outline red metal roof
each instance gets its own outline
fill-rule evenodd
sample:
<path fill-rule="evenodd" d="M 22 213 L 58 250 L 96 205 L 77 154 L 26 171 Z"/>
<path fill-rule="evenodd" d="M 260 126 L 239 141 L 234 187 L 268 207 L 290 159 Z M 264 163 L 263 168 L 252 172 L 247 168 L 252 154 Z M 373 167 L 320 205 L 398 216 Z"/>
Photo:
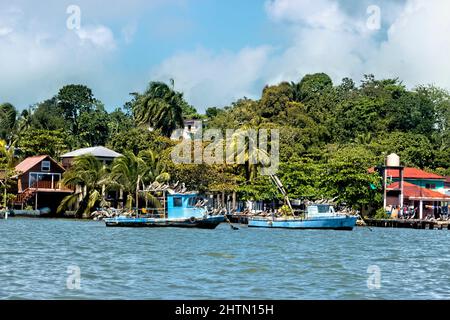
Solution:
<path fill-rule="evenodd" d="M 47 158 L 51 161 L 55 163 L 59 166 L 64 170 L 65 170 L 61 165 L 49 156 L 47 155 L 40 155 L 42 156 L 37 156 L 29 157 L 24 160 L 15 167 L 15 171 L 20 174 L 26 172 L 32 168 L 39 163 Z"/>
<path fill-rule="evenodd" d="M 403 181 L 403 194 L 406 199 L 410 198 L 439 199 L 450 199 L 450 196 L 448 196 L 442 193 L 428 189 L 420 187 L 411 183 Z M 399 182 L 395 182 L 391 184 L 386 188 L 399 189 Z"/>
<path fill-rule="evenodd" d="M 427 172 L 423 170 L 417 168 L 405 167 L 403 171 L 403 175 L 404 179 L 438 179 L 443 180 L 446 178 L 445 177 L 432 173 Z M 399 178 L 399 170 L 393 169 L 388 169 L 387 172 L 387 176 L 390 177 L 395 178 Z M 370 168 L 368 172 L 374 172 L 374 168 Z"/>
<path fill-rule="evenodd" d="M 44 160 L 47 156 L 48 155 L 40 155 L 42 156 L 37 156 L 29 157 L 24 160 L 15 167 L 15 170 L 20 173 L 23 173 L 29 170 L 37 164 Z"/>

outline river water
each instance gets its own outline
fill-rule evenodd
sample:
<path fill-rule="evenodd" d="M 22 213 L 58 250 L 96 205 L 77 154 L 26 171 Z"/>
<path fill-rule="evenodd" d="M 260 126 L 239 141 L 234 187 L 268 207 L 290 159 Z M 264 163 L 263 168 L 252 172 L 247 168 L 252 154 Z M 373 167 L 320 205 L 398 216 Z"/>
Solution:
<path fill-rule="evenodd" d="M 106 228 L 102 222 L 50 219 L 12 218 L 0 221 L 0 299 L 409 299 L 450 299 L 450 232 L 446 230 L 421 230 L 374 228 L 357 228 L 352 231 L 253 229 L 242 226 L 234 232 L 226 223 L 213 230 L 164 228 L 146 229 Z"/>

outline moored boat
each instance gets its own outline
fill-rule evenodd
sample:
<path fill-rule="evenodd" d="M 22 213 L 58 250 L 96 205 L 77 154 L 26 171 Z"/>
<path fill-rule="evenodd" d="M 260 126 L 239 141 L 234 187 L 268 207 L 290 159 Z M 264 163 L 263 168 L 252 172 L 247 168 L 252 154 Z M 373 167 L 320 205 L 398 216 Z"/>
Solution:
<path fill-rule="evenodd" d="M 335 212 L 333 206 L 326 204 L 314 204 L 308 206 L 304 218 L 276 217 L 255 217 L 249 218 L 248 225 L 250 227 L 277 228 L 302 229 L 321 229 L 344 230 L 351 230 L 356 226 L 357 216 L 348 215 Z"/>
<path fill-rule="evenodd" d="M 214 229 L 222 222 L 224 221 L 224 216 L 205 216 L 207 217 L 195 218 L 194 217 L 188 218 L 173 219 L 165 218 L 131 218 L 125 217 L 109 218 L 105 219 L 106 226 L 111 227 L 172 227 L 191 228 Z"/>
<path fill-rule="evenodd" d="M 168 227 L 191 228 L 214 229 L 225 220 L 224 215 L 213 215 L 209 213 L 207 207 L 200 205 L 206 202 L 196 193 L 189 193 L 185 194 L 169 194 L 164 197 L 164 207 L 162 213 L 156 214 L 145 215 L 138 217 L 131 217 L 121 216 L 113 218 L 108 218 L 104 219 L 106 226 L 111 227 Z"/>

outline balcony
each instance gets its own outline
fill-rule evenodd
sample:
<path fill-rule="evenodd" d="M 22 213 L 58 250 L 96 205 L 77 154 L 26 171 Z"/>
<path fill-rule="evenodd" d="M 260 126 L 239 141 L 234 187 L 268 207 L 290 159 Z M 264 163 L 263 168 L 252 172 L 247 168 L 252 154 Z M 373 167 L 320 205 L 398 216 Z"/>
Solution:
<path fill-rule="evenodd" d="M 37 181 L 32 183 L 29 188 L 30 189 L 37 191 L 48 191 L 67 192 L 72 192 L 76 189 L 72 186 L 63 186 L 60 181 L 54 181 L 40 180 L 42 181 Z"/>

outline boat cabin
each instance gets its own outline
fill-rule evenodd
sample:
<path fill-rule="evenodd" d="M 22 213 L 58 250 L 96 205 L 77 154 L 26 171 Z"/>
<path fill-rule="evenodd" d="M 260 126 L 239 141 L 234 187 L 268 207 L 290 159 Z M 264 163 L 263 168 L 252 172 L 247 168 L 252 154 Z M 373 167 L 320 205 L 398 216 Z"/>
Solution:
<path fill-rule="evenodd" d="M 307 208 L 307 214 L 309 218 L 318 217 L 320 217 L 335 216 L 336 214 L 334 209 L 332 205 L 326 204 L 312 204 L 314 205 L 309 205 Z"/>
<path fill-rule="evenodd" d="M 207 209 L 203 206 L 198 206 L 205 200 L 196 193 L 190 193 L 188 194 L 167 194 L 167 218 L 171 219 L 182 218 L 189 218 L 193 217 L 197 218 L 201 218 L 207 213 Z"/>

